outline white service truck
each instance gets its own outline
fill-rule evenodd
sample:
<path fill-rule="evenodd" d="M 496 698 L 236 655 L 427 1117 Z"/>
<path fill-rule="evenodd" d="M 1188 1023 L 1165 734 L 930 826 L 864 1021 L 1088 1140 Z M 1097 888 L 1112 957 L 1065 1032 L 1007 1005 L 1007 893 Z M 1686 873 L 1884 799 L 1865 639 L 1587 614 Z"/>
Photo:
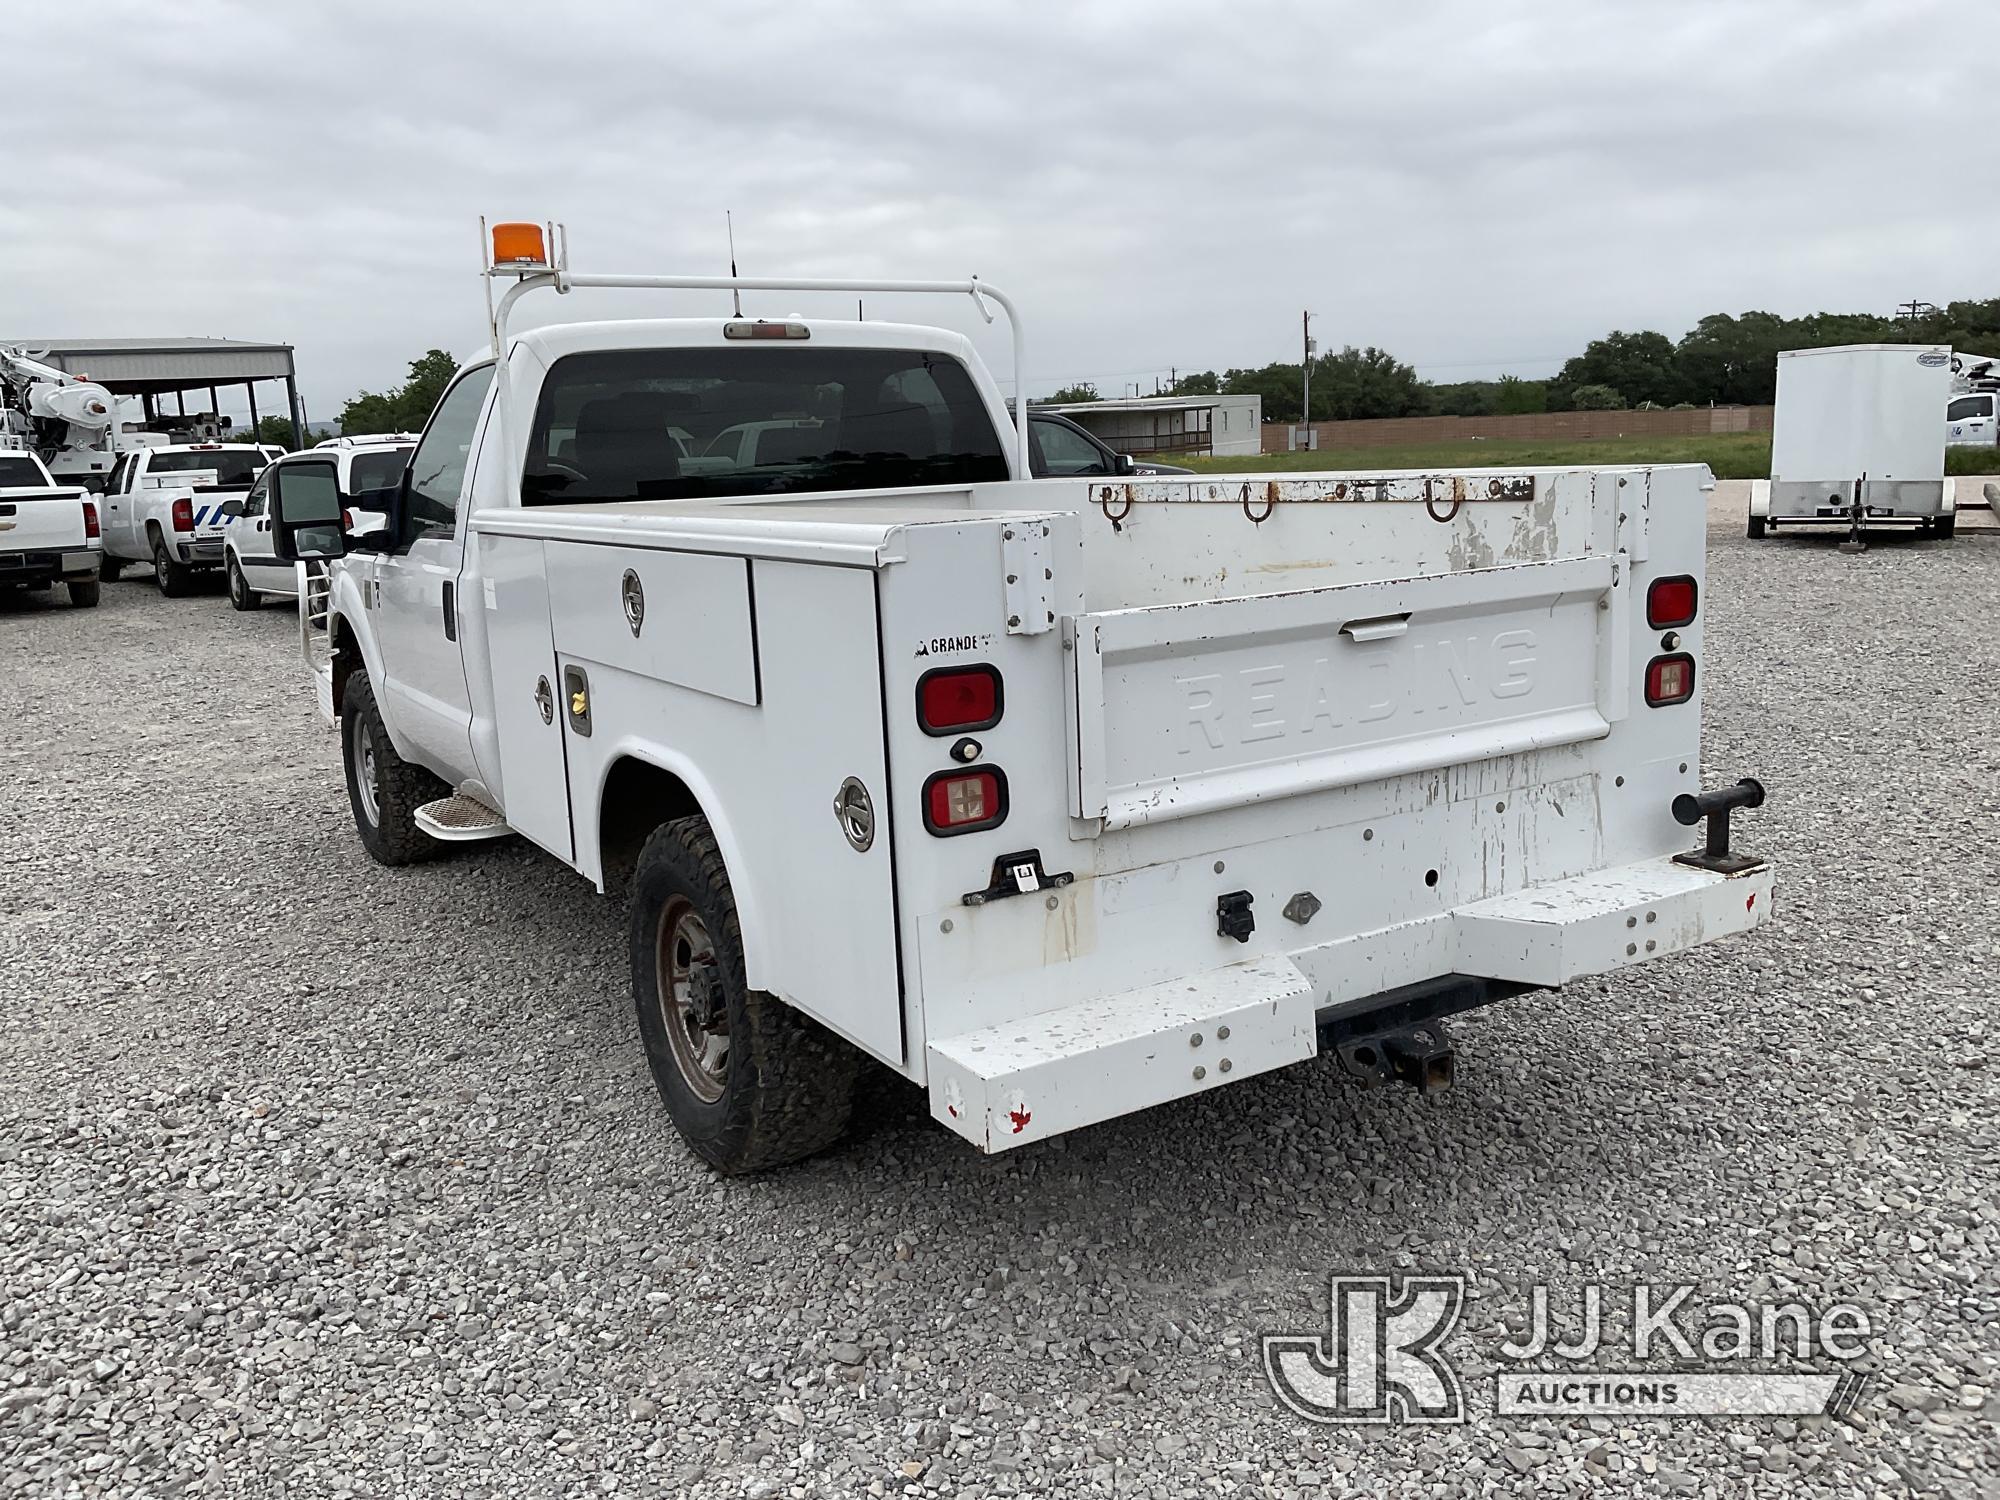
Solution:
<path fill-rule="evenodd" d="M 381 514 L 367 508 L 382 501 L 381 491 L 399 485 L 407 457 L 417 438 L 413 433 L 328 438 L 311 449 L 280 455 L 267 465 L 243 499 L 223 501 L 222 512 L 230 520 L 224 532 L 224 567 L 230 605 L 239 612 L 256 610 L 267 596 L 296 597 L 295 566 L 276 557 L 270 522 L 287 491 L 303 503 L 337 504 L 350 534 L 381 525 Z"/>
<path fill-rule="evenodd" d="M 81 486 L 58 486 L 39 457 L 28 450 L 4 446 L 6 439 L 0 436 L 0 588 L 41 588 L 63 583 L 72 606 L 93 607 L 99 603 L 99 519 L 95 503 Z"/>
<path fill-rule="evenodd" d="M 133 448 L 119 455 L 100 500 L 103 506 L 103 577 L 114 582 L 128 563 L 151 563 L 160 592 L 176 599 L 191 592 L 198 574 L 223 567 L 225 532 L 269 460 L 257 445 L 204 442 Z"/>
<path fill-rule="evenodd" d="M 629 892 L 630 979 L 645 1047 L 664 1103 L 691 1149 L 724 1173 L 766 1168 L 820 1149 L 842 1134 L 860 1059 L 872 1058 L 925 1088 L 934 1117 L 984 1151 L 1012 1148 L 1328 1053 L 1362 1078 L 1441 1087 L 1454 1066 L 1445 1017 L 1501 997 L 1636 965 L 1756 927 L 1770 912 L 1770 866 L 1730 845 L 1729 811 L 1763 800 L 1754 781 L 1701 792 L 1702 551 L 1710 475 L 1699 466 L 1380 474 L 1026 480 L 1029 442 L 967 339 L 935 328 L 815 318 L 582 322 L 509 332 L 509 313 L 524 292 L 607 287 L 958 294 L 983 312 L 1012 306 L 987 283 L 858 283 L 580 275 L 505 225 L 489 275 L 518 278 L 492 318 L 495 355 L 461 370 L 421 435 L 383 531 L 350 539 L 331 501 L 273 517 L 280 555 L 330 566 L 305 582 L 300 632 L 323 714 L 340 724 L 353 817 L 365 849 L 392 866 L 438 854 L 451 842 L 519 833 L 602 888 Z M 804 415 L 782 452 L 734 469 L 684 467 L 685 438 Z"/>
<path fill-rule="evenodd" d="M 1752 482 L 1747 532 L 1754 539 L 1787 526 L 1826 525 L 1847 528 L 1856 539 L 1866 526 L 1903 525 L 1946 539 L 1955 533 L 1955 487 L 1944 471 L 1944 436 L 1937 417 L 1947 406 L 1952 377 L 1949 347 L 1876 343 L 1782 351 L 1778 355 L 1770 480 Z"/>

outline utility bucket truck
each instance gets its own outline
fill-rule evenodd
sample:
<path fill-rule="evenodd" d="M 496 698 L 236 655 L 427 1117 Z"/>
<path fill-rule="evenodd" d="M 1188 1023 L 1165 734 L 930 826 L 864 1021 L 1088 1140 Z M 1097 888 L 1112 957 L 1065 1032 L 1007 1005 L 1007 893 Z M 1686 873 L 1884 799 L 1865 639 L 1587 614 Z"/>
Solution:
<path fill-rule="evenodd" d="M 0 448 L 27 449 L 37 454 L 59 483 L 100 490 L 115 460 L 119 427 L 119 402 L 105 387 L 42 362 L 21 348 L 0 346 Z"/>
<path fill-rule="evenodd" d="M 1753 481 L 1747 531 L 1755 539 L 1786 526 L 1827 525 L 1845 528 L 1857 538 L 1866 526 L 1905 525 L 1935 536 L 1952 537 L 1956 527 L 1955 486 L 1944 474 L 1944 437 L 1937 415 L 1946 408 L 1952 380 L 1950 349 L 1938 346 L 1877 344 L 1781 351 L 1778 356 L 1770 481 Z"/>
<path fill-rule="evenodd" d="M 664 1103 L 692 1149 L 725 1173 L 795 1160 L 841 1135 L 858 1066 L 872 1058 L 925 1088 L 934 1118 L 986 1152 L 1016 1147 L 1323 1055 L 1360 1078 L 1437 1089 L 1452 1077 L 1448 1015 L 1503 997 L 1642 964 L 1756 927 L 1770 913 L 1771 868 L 1732 842 L 1731 811 L 1758 805 L 1762 788 L 1732 775 L 1705 792 L 1700 743 L 1706 469 L 1693 466 L 1028 480 L 1029 437 L 965 337 L 935 328 L 801 316 L 509 325 L 523 297 L 600 288 L 947 296 L 1011 323 L 1017 391 L 1023 338 L 1012 304 L 988 283 L 790 281 L 578 274 L 553 227 L 495 227 L 493 347 L 444 393 L 377 528 L 350 535 L 332 497 L 278 505 L 275 549 L 300 564 L 301 637 L 323 713 L 338 720 L 360 842 L 389 865 L 514 832 L 628 902 L 632 990 Z"/>

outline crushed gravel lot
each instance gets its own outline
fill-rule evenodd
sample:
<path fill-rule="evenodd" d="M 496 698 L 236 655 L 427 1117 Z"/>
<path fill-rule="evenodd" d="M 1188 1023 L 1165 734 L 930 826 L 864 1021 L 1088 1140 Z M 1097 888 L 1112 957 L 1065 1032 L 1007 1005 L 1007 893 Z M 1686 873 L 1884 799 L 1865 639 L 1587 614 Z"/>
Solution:
<path fill-rule="evenodd" d="M 168 602 L 141 569 L 85 612 L 33 597 L 0 602 L 7 797 L 0 837 L 0 1496 L 555 1496 L 1581 1494 L 2000 1495 L 2000 1112 L 2000 697 L 2000 533 L 1883 542 L 1852 558 L 1825 537 L 1748 543 L 1732 515 L 1714 523 L 1704 604 L 1707 784 L 1757 773 L 1772 793 L 1737 836 L 1777 862 L 1777 917 L 1758 934 L 1464 1019 L 1457 1087 L 1438 1098 L 1356 1087 L 1323 1061 L 990 1160 L 930 1123 L 914 1091 L 884 1080 L 848 1143 L 792 1171 L 720 1183 L 677 1144 L 653 1091 L 629 1008 L 621 910 L 554 862 L 512 842 L 396 872 L 371 865 L 353 835 L 333 736 L 317 723 L 289 609 L 236 616 L 218 591 Z M 1857 1303 L 1871 1318 L 1865 1395 L 1848 1419 L 1496 1418 L 1496 1347 L 1541 1282 L 1569 1309 L 1586 1282 L 1616 1289 L 1694 1283 L 1699 1301 Z M 1325 1331 L 1330 1272 L 1463 1272 L 1470 1300 L 1448 1348 L 1468 1382 L 1473 1420 L 1453 1427 L 1324 1427 L 1282 1410 L 1260 1375 L 1259 1333 Z"/>

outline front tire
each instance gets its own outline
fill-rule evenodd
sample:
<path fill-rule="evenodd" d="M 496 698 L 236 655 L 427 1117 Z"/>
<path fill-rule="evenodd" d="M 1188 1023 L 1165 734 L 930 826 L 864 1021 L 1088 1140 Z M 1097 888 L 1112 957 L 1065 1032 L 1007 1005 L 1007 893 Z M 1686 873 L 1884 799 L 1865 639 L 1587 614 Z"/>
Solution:
<path fill-rule="evenodd" d="M 257 611 L 263 601 L 262 595 L 249 587 L 236 557 L 232 554 L 227 561 L 227 580 L 229 600 L 233 609 L 239 612 Z"/>
<path fill-rule="evenodd" d="M 71 606 L 79 608 L 96 608 L 100 602 L 101 584 L 97 579 L 67 583 L 68 596 Z"/>
<path fill-rule="evenodd" d="M 775 996 L 747 988 L 738 915 L 718 845 L 705 818 L 694 816 L 663 824 L 647 839 L 634 871 L 628 935 L 635 1010 L 654 1080 L 675 1126 L 690 1148 L 719 1173 L 741 1175 L 795 1162 L 833 1145 L 847 1130 L 860 1058 L 856 1050 Z"/>
<path fill-rule="evenodd" d="M 1754 515 L 1748 518 L 1747 535 L 1750 539 L 1763 539 L 1766 534 L 1766 518 Z"/>
<path fill-rule="evenodd" d="M 192 590 L 193 570 L 173 560 L 164 538 L 156 537 L 154 541 L 153 561 L 158 587 L 163 596 L 176 599 L 186 597 Z"/>
<path fill-rule="evenodd" d="M 371 857 L 385 866 L 400 866 L 435 859 L 446 851 L 447 846 L 423 833 L 414 822 L 415 809 L 451 794 L 445 783 L 426 769 L 401 759 L 393 747 L 365 672 L 357 670 L 346 683 L 341 716 L 343 755 L 350 801 L 358 834 Z"/>
<path fill-rule="evenodd" d="M 1933 523 L 1931 529 L 1931 534 L 1938 539 L 1950 539 L 1955 536 L 1955 514 L 1937 518 Z"/>
<path fill-rule="evenodd" d="M 124 560 L 111 557 L 108 553 L 101 557 L 99 567 L 99 582 L 110 583 L 118 581 L 124 566 Z"/>

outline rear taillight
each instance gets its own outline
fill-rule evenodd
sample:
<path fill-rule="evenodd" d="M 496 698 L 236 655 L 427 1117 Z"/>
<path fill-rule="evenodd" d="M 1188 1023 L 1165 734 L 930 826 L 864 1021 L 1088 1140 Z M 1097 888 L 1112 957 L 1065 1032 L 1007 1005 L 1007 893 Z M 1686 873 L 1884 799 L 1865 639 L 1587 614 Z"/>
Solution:
<path fill-rule="evenodd" d="M 995 827 L 1004 820 L 1007 810 L 1007 788 L 1004 774 L 995 767 L 969 771 L 951 770 L 936 773 L 923 784 L 923 808 L 926 827 L 933 835 L 950 836 Z"/>
<path fill-rule="evenodd" d="M 1649 625 L 1656 630 L 1679 628 L 1691 624 L 1697 615 L 1698 587 L 1694 577 L 1684 575 L 1657 579 L 1649 587 L 1647 597 L 1647 614 Z"/>
<path fill-rule="evenodd" d="M 352 511 L 344 507 L 341 512 L 341 525 L 343 532 L 351 533 L 354 528 L 354 523 Z"/>
<path fill-rule="evenodd" d="M 174 501 L 171 508 L 171 525 L 176 532 L 190 532 L 194 530 L 194 524 L 192 503 L 190 499 L 182 498 Z"/>
<path fill-rule="evenodd" d="M 86 500 L 83 504 L 86 538 L 91 539 L 99 538 L 101 534 L 98 513 L 95 504 Z"/>
<path fill-rule="evenodd" d="M 917 685 L 917 713 L 920 726 L 928 735 L 937 736 L 990 729 L 1000 721 L 1004 705 L 1002 680 L 997 668 L 981 664 L 969 667 L 939 668 L 923 674 Z"/>
<path fill-rule="evenodd" d="M 1649 706 L 1662 706 L 1687 702 L 1694 692 L 1696 671 L 1694 657 L 1685 653 L 1658 656 L 1648 664 L 1645 680 L 1645 696 Z"/>

